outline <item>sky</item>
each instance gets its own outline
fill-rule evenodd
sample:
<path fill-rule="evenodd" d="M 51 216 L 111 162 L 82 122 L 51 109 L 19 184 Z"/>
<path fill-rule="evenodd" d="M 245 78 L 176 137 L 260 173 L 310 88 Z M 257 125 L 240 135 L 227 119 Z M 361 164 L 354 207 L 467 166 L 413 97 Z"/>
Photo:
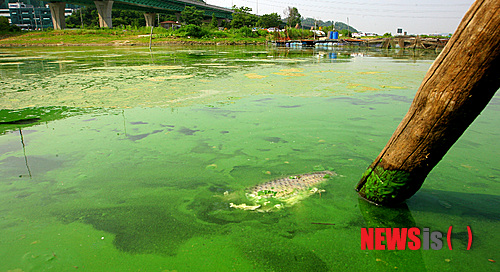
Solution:
<path fill-rule="evenodd" d="M 398 28 L 401 28 L 409 34 L 453 33 L 464 15 L 474 1 L 470 0 L 351 0 L 308 0 L 304 1 L 292 0 L 280 0 L 276 1 L 266 0 L 206 0 L 206 4 L 228 7 L 235 5 L 239 7 L 243 6 L 252 8 L 252 13 L 261 15 L 275 12 L 285 19 L 284 11 L 288 6 L 296 7 L 302 16 L 325 21 L 338 21 L 347 23 L 362 32 L 371 32 L 379 34 L 389 33 L 396 34 Z"/>

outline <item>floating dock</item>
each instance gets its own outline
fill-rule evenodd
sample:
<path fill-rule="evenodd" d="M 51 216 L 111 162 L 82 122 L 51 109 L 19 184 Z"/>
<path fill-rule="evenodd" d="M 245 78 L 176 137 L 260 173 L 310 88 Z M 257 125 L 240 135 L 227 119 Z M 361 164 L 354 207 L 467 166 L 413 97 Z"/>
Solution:
<path fill-rule="evenodd" d="M 321 48 L 325 49 L 342 46 L 361 47 L 368 47 L 388 49 L 394 49 L 398 48 L 409 49 L 442 49 L 446 44 L 449 39 L 430 38 L 410 37 L 402 36 L 400 37 L 372 39 L 333 39 L 311 40 L 281 40 L 273 41 L 273 44 L 278 47 L 303 48 Z"/>

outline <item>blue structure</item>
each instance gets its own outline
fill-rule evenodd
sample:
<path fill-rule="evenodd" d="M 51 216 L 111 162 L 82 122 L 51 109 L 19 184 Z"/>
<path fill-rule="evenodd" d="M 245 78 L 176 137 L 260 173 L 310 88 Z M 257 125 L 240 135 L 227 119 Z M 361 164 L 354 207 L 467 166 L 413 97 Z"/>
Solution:
<path fill-rule="evenodd" d="M 338 39 L 339 35 L 338 32 L 334 31 L 329 31 L 328 34 L 328 39 Z"/>

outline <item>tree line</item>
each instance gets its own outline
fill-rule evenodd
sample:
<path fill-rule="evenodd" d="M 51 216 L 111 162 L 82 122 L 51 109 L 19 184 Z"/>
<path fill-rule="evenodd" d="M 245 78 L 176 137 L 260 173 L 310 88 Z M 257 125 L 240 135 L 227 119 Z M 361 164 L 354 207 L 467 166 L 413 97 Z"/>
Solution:
<path fill-rule="evenodd" d="M 221 25 L 214 14 L 210 21 L 205 20 L 204 11 L 196 9 L 194 6 L 187 6 L 180 14 L 181 23 L 185 25 L 180 29 L 171 35 L 201 38 L 221 38 L 228 37 L 228 33 L 223 33 L 218 29 L 230 30 L 229 37 L 234 34 L 239 37 L 255 38 L 270 35 L 267 31 L 259 29 L 280 28 L 280 29 L 287 28 L 286 33 L 281 33 L 273 32 L 275 38 L 285 37 L 293 39 L 302 38 L 309 38 L 314 35 L 309 31 L 310 25 L 315 22 L 317 26 L 322 26 L 324 31 L 335 29 L 340 31 L 345 37 L 351 32 L 356 32 L 357 30 L 340 22 L 331 22 L 315 21 L 310 18 L 303 19 L 296 7 L 288 7 L 285 11 L 285 19 L 276 13 L 272 13 L 259 16 L 249 13 L 253 10 L 248 7 L 241 7 L 233 6 L 233 19 L 230 21 L 223 20 Z M 87 7 L 82 7 L 66 18 L 66 28 L 99 28 L 99 20 L 97 9 L 92 6 Z M 112 9 L 112 22 L 113 26 L 117 27 L 137 29 L 146 25 L 146 23 L 143 12 L 127 10 Z M 9 32 L 18 32 L 19 28 L 9 25 L 7 20 L 0 21 L 0 32 L 4 33 Z M 159 22 L 166 21 L 177 21 L 177 16 L 173 14 L 159 14 L 155 22 L 157 26 Z"/>
<path fill-rule="evenodd" d="M 285 18 L 281 18 L 280 14 L 274 13 L 266 14 L 259 16 L 249 13 L 253 10 L 248 7 L 241 7 L 233 6 L 233 19 L 229 22 L 223 20 L 221 27 L 229 29 L 234 28 L 239 29 L 243 27 L 248 27 L 269 28 L 273 27 L 278 28 L 290 27 L 295 28 L 309 28 L 314 25 L 314 19 L 308 18 L 303 18 L 296 7 L 287 7 L 285 10 Z M 82 27 L 91 28 L 95 28 L 99 27 L 98 15 L 95 7 L 85 7 L 75 12 L 70 16 L 66 18 L 66 26 L 69 28 L 78 28 Z M 112 16 L 113 26 L 126 26 L 139 27 L 146 25 L 143 12 L 113 9 Z M 203 23 L 204 11 L 196 9 L 194 6 L 186 6 L 181 13 L 181 22 L 187 25 L 203 26 L 215 28 L 219 26 L 214 14 L 210 23 Z M 357 30 L 340 22 L 321 21 L 316 21 L 316 25 L 324 27 L 331 26 L 338 30 L 348 29 L 351 32 L 357 32 Z M 172 14 L 159 14 L 159 21 L 177 21 L 177 17 Z"/>

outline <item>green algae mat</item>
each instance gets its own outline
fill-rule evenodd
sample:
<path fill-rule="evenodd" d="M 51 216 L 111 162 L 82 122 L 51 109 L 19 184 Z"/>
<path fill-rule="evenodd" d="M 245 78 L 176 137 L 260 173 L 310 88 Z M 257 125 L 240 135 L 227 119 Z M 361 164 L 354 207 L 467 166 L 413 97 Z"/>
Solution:
<path fill-rule="evenodd" d="M 498 94 L 429 176 L 420 191 L 403 206 L 391 209 L 372 206 L 359 199 L 354 188 L 371 161 L 377 156 L 406 112 L 421 81 L 436 55 L 430 51 L 288 50 L 256 46 L 240 47 L 166 47 L 149 49 L 141 47 L 0 48 L 0 261 L 0 271 L 384 271 L 392 270 L 407 271 L 497 271 L 500 258 L 497 248 L 500 198 L 499 120 L 500 100 Z M 361 229 L 374 227 L 395 228 L 426 228 L 446 234 L 451 225 L 453 250 L 448 249 L 445 236 L 441 250 L 361 250 Z M 473 243 L 469 251 L 467 225 L 472 229 Z M 292 203 L 286 201 L 290 195 L 297 196 Z M 245 209 L 241 205 L 262 207 Z M 261 209 L 266 204 L 273 209 Z"/>

